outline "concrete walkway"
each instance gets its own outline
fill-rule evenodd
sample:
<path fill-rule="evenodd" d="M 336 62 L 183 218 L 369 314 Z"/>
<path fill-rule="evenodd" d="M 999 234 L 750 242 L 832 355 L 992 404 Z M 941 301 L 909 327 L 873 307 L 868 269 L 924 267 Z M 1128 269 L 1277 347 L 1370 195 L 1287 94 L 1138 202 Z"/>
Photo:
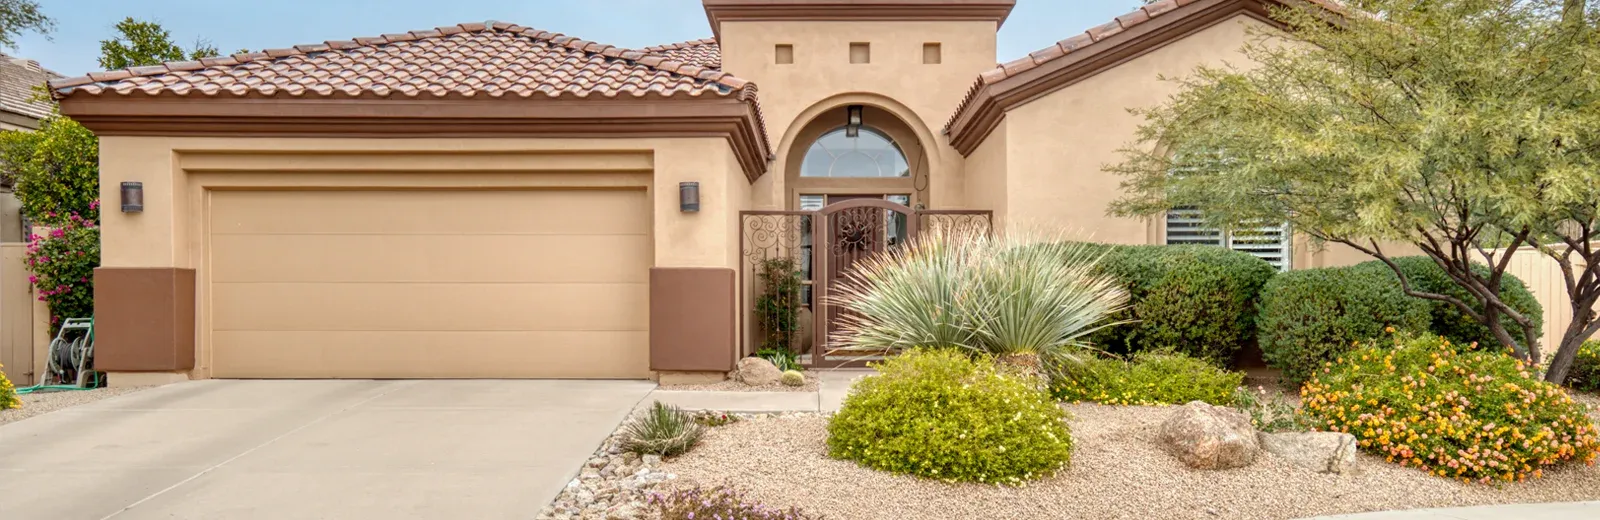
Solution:
<path fill-rule="evenodd" d="M 819 392 L 795 392 L 681 391 L 655 390 L 640 405 L 648 405 L 653 401 L 659 401 L 688 410 L 706 410 L 747 413 L 790 412 L 836 412 L 855 381 L 874 372 L 863 369 L 815 370 L 811 375 L 819 380 Z"/>
<path fill-rule="evenodd" d="M 585 460 L 655 385 L 646 381 L 443 381 L 196 381 L 155 388 L 0 426 L 0 518 L 37 519 L 387 519 L 532 518 L 575 476 Z"/>
<path fill-rule="evenodd" d="M 1437 509 L 1425 509 L 1317 517 L 1309 520 L 1524 520 L 1585 520 L 1600 519 L 1600 502 L 1574 502 L 1570 503 L 1524 504 Z"/>

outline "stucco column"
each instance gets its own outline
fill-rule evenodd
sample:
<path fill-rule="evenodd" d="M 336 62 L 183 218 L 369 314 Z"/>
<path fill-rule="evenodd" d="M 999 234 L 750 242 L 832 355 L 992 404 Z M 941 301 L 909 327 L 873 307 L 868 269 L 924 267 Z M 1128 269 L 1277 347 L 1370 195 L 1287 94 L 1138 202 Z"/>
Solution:
<path fill-rule="evenodd" d="M 140 385 L 183 379 L 195 365 L 195 323 L 196 301 L 195 272 L 189 264 L 183 233 L 186 210 L 183 176 L 168 145 L 162 138 L 104 137 L 100 139 L 101 265 L 95 273 L 96 368 L 109 372 L 110 385 Z M 144 209 L 139 212 L 121 212 L 121 186 L 125 182 L 141 182 Z"/>

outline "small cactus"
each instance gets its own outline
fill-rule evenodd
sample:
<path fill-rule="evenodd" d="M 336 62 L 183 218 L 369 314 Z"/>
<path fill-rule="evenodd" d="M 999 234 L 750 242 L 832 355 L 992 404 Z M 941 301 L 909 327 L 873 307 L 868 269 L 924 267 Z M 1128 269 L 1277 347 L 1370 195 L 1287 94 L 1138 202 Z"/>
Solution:
<path fill-rule="evenodd" d="M 782 385 L 797 387 L 805 385 L 805 377 L 802 372 L 795 370 L 789 370 L 782 373 L 781 378 Z"/>

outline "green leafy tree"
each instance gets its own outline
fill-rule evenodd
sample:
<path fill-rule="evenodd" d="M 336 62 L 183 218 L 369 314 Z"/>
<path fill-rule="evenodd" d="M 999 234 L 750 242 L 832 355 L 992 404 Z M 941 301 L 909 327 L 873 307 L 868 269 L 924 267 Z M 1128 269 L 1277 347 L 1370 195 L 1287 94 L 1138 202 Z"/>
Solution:
<path fill-rule="evenodd" d="M 1406 294 L 1455 306 L 1528 362 L 1542 361 L 1537 321 L 1507 303 L 1501 288 L 1515 248 L 1534 248 L 1560 263 L 1574 316 L 1550 361 L 1547 380 L 1563 381 L 1579 345 L 1600 328 L 1593 306 L 1600 297 L 1600 119 L 1600 54 L 1593 11 L 1584 0 L 1348 0 L 1339 13 L 1308 5 L 1274 8 L 1272 15 L 1287 24 L 1287 33 L 1258 29 L 1243 50 L 1249 62 L 1201 69 L 1177 81 L 1182 91 L 1158 107 L 1134 111 L 1146 118 L 1135 143 L 1124 150 L 1124 160 L 1106 169 L 1124 175 L 1124 195 L 1110 211 L 1119 216 L 1149 216 L 1174 207 L 1199 207 L 1213 225 L 1232 229 L 1262 222 L 1283 222 L 1321 242 L 1343 244 L 1377 258 L 1400 275 Z M 1462 291 L 1427 292 L 1409 282 L 1393 260 L 1395 241 L 1419 247 Z"/>
<path fill-rule="evenodd" d="M 60 224 L 74 214 L 98 221 L 94 202 L 98 197 L 98 140 L 89 130 L 70 118 L 54 115 L 43 120 L 37 131 L 0 131 L 0 167 L 5 177 L 13 183 L 24 213 L 36 222 L 46 225 Z"/>
<path fill-rule="evenodd" d="M 0 0 L 0 47 L 14 47 L 16 43 L 15 39 L 26 32 L 37 32 L 47 34 L 54 29 L 56 23 L 50 18 L 43 14 L 37 1 L 33 0 Z"/>
<path fill-rule="evenodd" d="M 164 62 L 190 60 L 220 55 L 217 48 L 206 41 L 200 39 L 188 51 L 173 42 L 170 32 L 161 27 L 159 23 L 136 20 L 130 17 L 116 24 L 117 37 L 101 41 L 102 54 L 98 63 L 107 70 L 160 64 Z"/>

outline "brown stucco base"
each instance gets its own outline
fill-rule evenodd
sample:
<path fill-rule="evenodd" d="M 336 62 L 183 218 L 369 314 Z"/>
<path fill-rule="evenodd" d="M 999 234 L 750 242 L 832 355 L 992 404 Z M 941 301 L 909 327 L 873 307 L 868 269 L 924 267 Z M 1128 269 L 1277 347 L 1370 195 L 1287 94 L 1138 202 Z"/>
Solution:
<path fill-rule="evenodd" d="M 735 272 L 726 268 L 659 268 L 651 268 L 650 281 L 650 369 L 659 372 L 727 372 L 733 368 L 735 345 Z"/>
<path fill-rule="evenodd" d="M 164 372 L 187 371 L 195 367 L 195 314 L 196 290 L 194 270 L 177 268 L 119 268 L 103 267 L 95 270 L 95 365 L 98 370 L 113 372 Z"/>

